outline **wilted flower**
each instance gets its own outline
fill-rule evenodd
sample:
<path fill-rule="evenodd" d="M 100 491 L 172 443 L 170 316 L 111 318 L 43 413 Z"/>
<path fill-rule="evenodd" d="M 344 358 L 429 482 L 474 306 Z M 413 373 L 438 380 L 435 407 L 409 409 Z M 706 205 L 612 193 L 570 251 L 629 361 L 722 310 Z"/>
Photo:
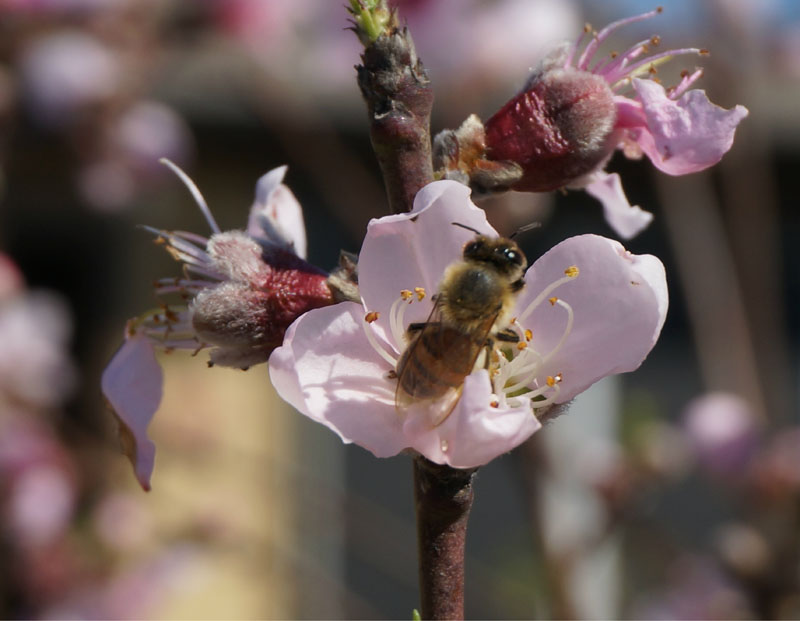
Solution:
<path fill-rule="evenodd" d="M 607 221 L 623 238 L 633 237 L 651 221 L 652 215 L 628 204 L 617 173 L 609 174 L 602 170 L 615 149 L 620 147 L 629 158 L 646 154 L 658 169 L 674 176 L 699 171 L 717 163 L 731 147 L 736 126 L 748 113 L 742 105 L 728 111 L 711 103 L 703 91 L 688 89 L 702 74 L 702 70 L 684 73 L 676 86 L 666 89 L 653 79 L 640 79 L 646 75 L 654 76 L 658 65 L 677 55 L 706 53 L 698 48 L 674 49 L 648 55 L 660 41 L 657 35 L 637 43 L 624 52 L 596 60 L 597 49 L 617 28 L 658 15 L 661 9 L 618 21 L 595 33 L 588 28 L 575 43 L 561 45 L 541 61 L 522 90 L 484 124 L 473 115 L 457 132 L 444 133 L 438 140 L 439 163 L 447 177 L 463 179 L 465 175 L 473 186 L 484 190 L 510 189 L 537 192 L 566 188 L 584 188 L 603 203 Z M 580 51 L 587 34 L 592 40 Z M 632 86 L 633 94 L 621 94 Z"/>
<path fill-rule="evenodd" d="M 129 321 L 125 334 L 125 342 L 104 371 L 102 382 L 103 391 L 120 419 L 124 449 L 133 462 L 139 482 L 148 490 L 155 450 L 145 430 L 161 401 L 162 373 L 155 356 L 155 347 L 168 351 L 182 348 L 196 353 L 210 347 L 209 363 L 244 369 L 266 361 L 272 350 L 282 342 L 285 330 L 296 317 L 310 309 L 334 303 L 334 292 L 328 284 L 328 274 L 304 261 L 306 242 L 301 207 L 292 193 L 282 182 L 287 167 L 276 168 L 259 179 L 246 231 L 220 231 L 199 191 L 184 173 L 170 162 L 165 161 L 188 186 L 208 221 L 213 233 L 210 238 L 187 232 L 149 229 L 176 259 L 183 263 L 185 277 L 159 279 L 154 286 L 157 297 L 179 296 L 181 304 L 162 306 Z"/>
<path fill-rule="evenodd" d="M 288 330 L 283 345 L 270 356 L 270 376 L 278 393 L 304 414 L 334 430 L 345 442 L 355 442 L 382 458 L 412 448 L 434 462 L 462 468 L 479 466 L 516 446 L 541 427 L 535 415 L 566 402 L 604 376 L 637 369 L 656 341 L 668 309 L 664 267 L 655 257 L 632 255 L 616 242 L 593 234 L 569 238 L 538 259 L 525 275 L 525 287 L 518 296 L 511 328 L 519 335 L 520 343 L 497 353 L 492 375 L 481 365 L 465 378 L 459 401 L 443 421 L 436 403 L 421 403 L 406 410 L 395 407 L 396 365 L 408 344 L 406 329 L 409 323 L 425 321 L 431 312 L 430 297 L 408 296 L 407 291 L 435 291 L 448 265 L 458 260 L 470 234 L 451 224 L 457 222 L 489 236 L 497 236 L 482 211 L 470 202 L 468 188 L 451 180 L 431 183 L 417 194 L 413 211 L 371 221 L 359 258 L 359 287 L 363 303 L 347 302 L 303 314 Z"/>

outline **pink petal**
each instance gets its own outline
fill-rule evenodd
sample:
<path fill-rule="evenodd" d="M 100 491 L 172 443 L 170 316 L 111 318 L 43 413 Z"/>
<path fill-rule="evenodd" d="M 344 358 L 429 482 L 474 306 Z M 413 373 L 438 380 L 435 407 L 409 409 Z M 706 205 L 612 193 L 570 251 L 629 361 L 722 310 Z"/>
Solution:
<path fill-rule="evenodd" d="M 657 341 L 666 316 L 668 298 L 664 267 L 656 257 L 649 255 L 632 255 L 617 242 L 597 235 L 582 235 L 566 239 L 538 259 L 526 275 L 526 285 L 516 308 L 523 309 L 544 287 L 564 276 L 564 270 L 571 266 L 578 266 L 580 275 L 559 287 L 551 294 L 568 303 L 574 311 L 573 328 L 562 348 L 544 365 L 539 379 L 540 384 L 547 375 L 563 377 L 558 403 L 566 402 L 605 376 L 637 369 Z M 532 345 L 543 355 L 553 350 L 564 332 L 567 314 L 564 308 L 544 301 L 522 324 L 533 331 Z"/>
<path fill-rule="evenodd" d="M 634 131 L 634 137 L 657 168 L 670 175 L 681 175 L 699 171 L 717 163 L 732 146 L 735 130 L 740 121 L 748 115 L 748 110 L 740 105 L 728 110 L 712 104 L 702 90 L 690 90 L 676 101 L 670 99 L 661 85 L 651 80 L 633 79 L 633 86 L 642 104 L 647 126 Z"/>
<path fill-rule="evenodd" d="M 292 251 L 302 258 L 306 258 L 307 246 L 306 235 L 301 206 L 289 188 L 282 182 L 288 167 L 282 166 L 272 170 L 264 175 L 257 181 L 255 200 L 251 208 L 247 230 L 248 234 L 257 239 L 266 241 Z"/>
<path fill-rule="evenodd" d="M 638 205 L 632 206 L 628 201 L 622 188 L 620 176 L 616 173 L 608 174 L 603 171 L 599 171 L 593 175 L 594 180 L 585 187 L 586 191 L 600 201 L 603 206 L 605 219 L 612 228 L 624 239 L 630 239 L 647 227 L 653 218 L 652 214 L 641 209 Z"/>
<path fill-rule="evenodd" d="M 541 427 L 526 400 L 517 408 L 491 408 L 493 399 L 488 374 L 483 369 L 466 378 L 460 400 L 445 421 L 437 426 L 432 424 L 428 403 L 402 412 L 395 407 L 396 380 L 386 377 L 392 366 L 381 359 L 366 339 L 360 324 L 363 320 L 363 309 L 357 304 L 346 303 L 306 313 L 290 327 L 283 345 L 270 358 L 270 377 L 279 395 L 302 413 L 330 428 L 348 443 L 353 442 L 367 449 L 379 458 L 391 456 L 411 447 L 433 461 L 459 468 L 477 467 L 512 449 Z"/>
<path fill-rule="evenodd" d="M 154 465 L 155 447 L 147 435 L 147 428 L 161 401 L 163 389 L 163 380 L 162 371 L 156 359 L 153 344 L 143 335 L 137 334 L 128 338 L 103 372 L 101 383 L 102 391 L 112 406 L 120 422 L 120 437 L 126 454 L 132 462 L 137 479 L 147 492 L 150 488 L 150 479 Z"/>
<path fill-rule="evenodd" d="M 301 316 L 287 331 L 283 345 L 274 351 L 269 360 L 270 378 L 279 395 L 305 415 L 333 430 L 347 443 L 355 442 L 380 457 L 395 455 L 408 446 L 402 428 L 402 420 L 395 406 L 395 381 L 387 378 L 391 365 L 380 357 L 368 342 L 362 328 L 364 309 L 354 302 L 341 304 L 313 310 Z"/>
<path fill-rule="evenodd" d="M 446 267 L 461 257 L 464 244 L 475 236 L 471 231 L 452 225 L 457 222 L 492 236 L 498 235 L 486 220 L 485 213 L 469 200 L 470 189 L 456 181 L 435 181 L 424 187 L 416 196 L 413 211 L 409 214 L 394 215 L 371 221 L 359 257 L 360 291 L 367 309 L 381 313 L 379 321 L 383 327 L 390 307 L 399 296 L 402 289 L 426 288 L 429 298 L 424 304 L 412 304 L 407 310 L 406 323 L 426 320 L 430 310 L 429 297 L 436 292 Z"/>
<path fill-rule="evenodd" d="M 522 400 L 521 405 L 515 408 L 503 407 L 494 408 L 489 405 L 494 399 L 487 371 L 481 370 L 468 376 L 464 382 L 461 398 L 448 418 L 438 426 L 434 427 L 423 417 L 409 418 L 403 427 L 413 448 L 432 461 L 458 468 L 478 467 L 511 450 L 523 442 L 542 426 L 533 414 L 529 400 Z"/>

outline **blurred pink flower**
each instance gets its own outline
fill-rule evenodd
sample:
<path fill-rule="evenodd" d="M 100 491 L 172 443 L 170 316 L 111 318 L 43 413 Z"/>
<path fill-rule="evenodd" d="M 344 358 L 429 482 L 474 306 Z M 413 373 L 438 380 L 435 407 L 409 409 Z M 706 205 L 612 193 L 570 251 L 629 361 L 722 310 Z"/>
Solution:
<path fill-rule="evenodd" d="M 128 206 L 143 187 L 150 187 L 164 178 L 164 168 L 158 165 L 159 158 L 163 157 L 184 165 L 192 158 L 193 146 L 191 132 L 186 123 L 173 109 L 157 101 L 139 100 L 112 116 L 97 132 L 102 142 L 99 155 L 83 166 L 79 176 L 79 186 L 85 199 L 95 208 L 109 211 L 118 210 Z"/>
<path fill-rule="evenodd" d="M 521 191 L 550 191 L 561 187 L 584 188 L 602 202 L 608 223 L 624 238 L 630 238 L 647 226 L 653 216 L 628 202 L 617 175 L 605 173 L 604 167 L 614 150 L 621 147 L 627 157 L 640 157 L 644 153 L 658 169 L 670 175 L 681 175 L 699 171 L 716 164 L 731 147 L 736 126 L 749 112 L 741 105 L 727 111 L 711 103 L 702 90 L 687 90 L 702 74 L 702 70 L 684 74 L 676 87 L 666 89 L 653 79 L 639 79 L 641 75 L 654 74 L 657 65 L 679 55 L 706 53 L 698 48 L 674 49 L 647 55 L 660 41 L 657 35 L 639 42 L 622 53 L 596 60 L 597 49 L 617 28 L 655 16 L 659 10 L 614 22 L 596 34 L 588 28 L 575 43 L 562 45 L 541 61 L 522 90 L 485 123 L 485 139 L 488 157 L 497 161 L 513 161 L 522 167 L 524 177 L 511 187 Z M 633 95 L 620 94 L 629 85 L 633 88 Z M 591 39 L 581 53 L 581 44 L 588 35 Z"/>
<path fill-rule="evenodd" d="M 96 38 L 78 31 L 62 30 L 36 39 L 27 46 L 20 62 L 20 70 L 25 97 L 36 120 L 47 126 L 59 127 L 74 123 L 89 104 L 95 104 L 108 98 L 119 88 L 122 75 L 122 67 L 120 59 L 114 51 Z"/>
<path fill-rule="evenodd" d="M 66 530 L 73 515 L 76 499 L 76 480 L 71 459 L 48 426 L 41 422 L 31 418 L 28 411 L 9 412 L 8 408 L 1 413 L 5 415 L 0 421 L 0 480 L 6 496 L 2 508 L 8 530 L 14 535 L 16 544 L 28 548 L 44 547 L 55 542 Z"/>
<path fill-rule="evenodd" d="M 466 377 L 460 399 L 451 413 L 442 421 L 436 405 L 424 402 L 400 413 L 395 405 L 395 366 L 407 344 L 404 328 L 411 322 L 426 321 L 432 308 L 429 298 L 408 303 L 400 290 L 436 291 L 446 267 L 458 259 L 471 234 L 451 224 L 457 222 L 496 237 L 485 216 L 469 199 L 469 188 L 452 181 L 438 181 L 419 191 L 412 212 L 371 221 L 359 258 L 359 286 L 363 304 L 348 302 L 304 313 L 288 330 L 283 345 L 270 356 L 270 375 L 277 392 L 302 413 L 334 430 L 345 442 L 355 442 L 382 458 L 412 448 L 434 462 L 462 468 L 479 466 L 520 444 L 541 426 L 534 413 L 567 401 L 606 375 L 633 370 L 639 366 L 657 340 L 667 309 L 667 292 L 663 265 L 655 257 L 631 255 L 617 242 L 591 234 L 567 239 L 538 259 L 525 275 L 526 286 L 517 298 L 513 327 L 525 345 L 499 356 L 497 373 L 491 378 L 483 367 Z"/>
<path fill-rule="evenodd" d="M 689 403 L 683 415 L 686 434 L 700 462 L 712 472 L 722 475 L 732 475 L 741 474 L 758 445 L 759 437 L 759 425 L 755 414 L 747 401 L 736 395 L 727 393 L 717 392 L 698 397 Z"/>
<path fill-rule="evenodd" d="M 199 191 L 187 176 L 171 162 L 166 162 L 187 185 L 207 219 L 213 232 L 210 238 L 187 232 L 150 229 L 184 267 L 185 277 L 157 280 L 154 293 L 161 298 L 175 294 L 181 297 L 181 306 L 166 305 L 129 321 L 125 334 L 125 341 L 102 374 L 102 390 L 119 418 L 124 451 L 132 461 L 139 482 L 147 490 L 154 463 L 155 448 L 145 433 L 162 397 L 162 373 L 155 355 L 155 347 L 166 350 L 183 349 L 196 353 L 210 347 L 209 363 L 244 369 L 266 361 L 272 350 L 282 342 L 285 330 L 296 317 L 309 309 L 333 303 L 333 294 L 327 283 L 327 274 L 303 260 L 306 242 L 301 208 L 293 194 L 282 182 L 287 167 L 276 168 L 259 179 L 246 231 L 220 231 Z"/>
<path fill-rule="evenodd" d="M 76 381 L 76 370 L 68 355 L 68 346 L 72 328 L 69 310 L 63 300 L 54 294 L 42 291 L 28 291 L 21 288 L 21 277 L 9 268 L 5 277 L 1 274 L 0 292 L 5 287 L 10 290 L 0 298 L 0 403 L 9 402 L 35 408 L 44 408 L 57 406 L 71 393 Z"/>

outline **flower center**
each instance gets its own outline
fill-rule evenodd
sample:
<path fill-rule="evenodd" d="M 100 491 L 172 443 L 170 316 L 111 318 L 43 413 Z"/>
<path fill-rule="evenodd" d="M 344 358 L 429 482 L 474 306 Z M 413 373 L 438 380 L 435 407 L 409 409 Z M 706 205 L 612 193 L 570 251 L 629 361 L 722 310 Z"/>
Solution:
<path fill-rule="evenodd" d="M 564 276 L 547 285 L 522 311 L 519 316 L 511 320 L 509 328 L 518 338 L 516 345 L 502 347 L 495 345 L 488 353 L 492 384 L 495 396 L 489 406 L 497 407 L 504 403 L 516 408 L 520 399 L 529 399 L 534 410 L 550 406 L 558 397 L 563 375 L 558 373 L 540 378 L 545 367 L 564 345 L 572 330 L 575 315 L 570 304 L 552 294 L 557 288 L 579 276 L 578 266 L 570 266 L 564 272 Z M 566 322 L 559 339 L 549 352 L 543 353 L 536 350 L 531 344 L 533 337 L 533 331 L 525 327 L 525 321 L 546 300 L 553 309 L 557 308 L 566 313 Z M 388 325 L 400 356 L 410 342 L 404 319 L 405 309 L 416 300 L 421 301 L 426 295 L 424 288 L 418 287 L 413 290 L 403 290 L 390 308 Z M 379 317 L 379 312 L 372 311 L 366 313 L 362 324 L 367 340 L 381 357 L 392 366 L 389 377 L 394 379 L 399 357 L 379 343 L 372 325 Z M 485 357 L 481 356 L 476 363 L 476 368 L 482 368 L 486 365 Z"/>

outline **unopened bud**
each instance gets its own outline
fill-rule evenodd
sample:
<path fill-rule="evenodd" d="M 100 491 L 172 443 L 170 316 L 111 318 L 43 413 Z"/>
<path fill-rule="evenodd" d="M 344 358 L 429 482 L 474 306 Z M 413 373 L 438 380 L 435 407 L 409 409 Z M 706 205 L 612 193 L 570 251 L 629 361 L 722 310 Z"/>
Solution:
<path fill-rule="evenodd" d="M 608 139 L 616 122 L 616 109 L 612 91 L 602 76 L 569 68 L 550 68 L 542 67 L 532 76 L 524 89 L 508 102 L 485 123 L 486 158 L 490 161 L 513 162 L 522 168 L 522 178 L 513 185 L 514 190 L 540 192 L 553 190 L 565 186 L 596 169 L 615 147 Z"/>

